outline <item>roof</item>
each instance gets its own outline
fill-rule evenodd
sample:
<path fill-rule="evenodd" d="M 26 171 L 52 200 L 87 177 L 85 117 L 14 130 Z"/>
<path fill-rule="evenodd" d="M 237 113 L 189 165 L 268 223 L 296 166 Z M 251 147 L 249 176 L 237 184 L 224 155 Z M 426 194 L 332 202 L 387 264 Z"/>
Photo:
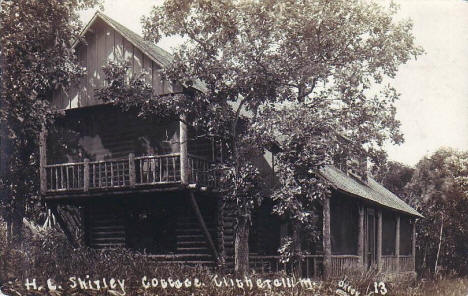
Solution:
<path fill-rule="evenodd" d="M 320 170 L 320 175 L 330 182 L 335 187 L 338 189 L 348 193 L 362 198 L 378 204 L 382 206 L 414 216 L 423 217 L 422 215 L 383 186 L 370 177 L 366 183 L 357 180 L 331 165 L 328 165 Z"/>
<path fill-rule="evenodd" d="M 119 33 L 131 43 L 140 50 L 146 55 L 154 62 L 162 66 L 163 67 L 167 67 L 171 63 L 173 58 L 171 54 L 163 49 L 157 46 L 153 43 L 145 40 L 139 35 L 101 12 L 97 11 L 93 17 L 86 26 L 81 33 L 79 37 L 83 37 L 90 28 L 97 18 L 99 18 Z M 199 81 L 195 81 L 192 87 L 202 92 L 206 92 L 206 87 Z M 80 38 L 74 42 L 73 47 L 74 47 L 80 42 Z"/>

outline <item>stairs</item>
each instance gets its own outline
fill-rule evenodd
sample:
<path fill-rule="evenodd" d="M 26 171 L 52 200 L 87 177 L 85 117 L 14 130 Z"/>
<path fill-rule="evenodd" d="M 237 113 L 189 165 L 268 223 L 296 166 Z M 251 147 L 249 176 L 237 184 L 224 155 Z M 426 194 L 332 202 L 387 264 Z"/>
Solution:
<path fill-rule="evenodd" d="M 98 208 L 92 208 L 91 206 L 88 222 L 89 231 L 88 234 L 88 241 L 90 246 L 94 248 L 119 247 L 125 247 L 126 243 L 125 229 L 122 215 L 114 210 L 106 210 Z"/>
<path fill-rule="evenodd" d="M 176 228 L 176 239 L 177 243 L 176 248 L 176 262 L 192 265 L 204 265 L 215 266 L 215 261 L 212 252 L 207 242 L 204 234 L 192 209 L 188 207 L 178 218 Z M 214 239 L 216 238 L 214 220 L 212 216 L 208 216 L 202 213 L 204 219 L 208 229 Z"/>

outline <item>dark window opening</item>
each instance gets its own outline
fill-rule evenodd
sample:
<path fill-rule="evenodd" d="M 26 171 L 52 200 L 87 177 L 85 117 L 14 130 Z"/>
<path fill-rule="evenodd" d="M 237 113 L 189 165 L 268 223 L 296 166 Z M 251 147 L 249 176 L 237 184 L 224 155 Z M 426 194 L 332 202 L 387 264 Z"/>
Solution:
<path fill-rule="evenodd" d="M 260 255 L 276 255 L 280 245 L 280 233 L 281 223 L 280 218 L 272 213 L 272 203 L 266 201 L 254 214 L 252 220 L 252 226 L 249 233 L 249 252 Z"/>
<path fill-rule="evenodd" d="M 395 255 L 396 230 L 396 216 L 391 213 L 387 212 L 383 212 L 382 215 L 382 255 Z"/>
<path fill-rule="evenodd" d="M 401 217 L 400 222 L 400 255 L 411 255 L 412 251 L 413 227 L 411 219 L 406 217 Z"/>
<path fill-rule="evenodd" d="M 341 255 L 353 255 L 357 254 L 358 231 L 359 227 L 358 223 L 359 217 L 358 206 L 356 202 L 349 198 L 334 195 L 330 200 L 330 214 L 331 240 L 332 254 Z"/>

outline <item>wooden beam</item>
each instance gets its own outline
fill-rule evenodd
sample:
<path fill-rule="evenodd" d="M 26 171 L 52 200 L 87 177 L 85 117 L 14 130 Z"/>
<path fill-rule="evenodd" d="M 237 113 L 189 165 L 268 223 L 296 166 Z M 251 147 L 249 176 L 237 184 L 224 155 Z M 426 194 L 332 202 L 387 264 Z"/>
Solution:
<path fill-rule="evenodd" d="M 331 267 L 331 240 L 330 217 L 330 198 L 326 197 L 323 202 L 323 245 L 324 259 L 323 263 L 324 267 L 324 278 L 326 279 L 330 277 Z"/>
<path fill-rule="evenodd" d="M 399 272 L 399 264 L 400 246 L 400 215 L 397 215 L 396 220 L 396 230 L 395 245 L 395 249 L 396 267 L 396 272 Z"/>
<path fill-rule="evenodd" d="M 212 238 L 210 233 L 209 232 L 204 220 L 193 192 L 190 192 L 190 200 L 196 216 L 205 237 L 218 265 L 219 267 L 222 263 L 221 258 L 220 258 Z"/>
<path fill-rule="evenodd" d="M 77 246 L 72 234 L 68 228 L 65 222 L 57 210 L 57 206 L 58 205 L 54 204 L 50 206 L 50 208 L 53 214 L 56 218 L 57 223 L 58 223 L 61 228 L 72 246 L 72 247 L 76 248 Z"/>
<path fill-rule="evenodd" d="M 44 124 L 42 124 L 41 130 L 39 136 L 39 150 L 40 172 L 40 191 L 42 195 L 45 195 L 47 191 L 47 176 L 45 167 L 47 164 L 47 149 L 46 144 L 47 136 L 47 132 L 46 128 Z"/>
<path fill-rule="evenodd" d="M 357 247 L 358 245 L 357 251 L 359 258 L 358 264 L 364 271 L 364 207 L 361 205 L 359 205 L 358 235 Z"/>
<path fill-rule="evenodd" d="M 381 271 L 382 267 L 382 210 L 380 209 L 378 210 L 377 229 L 377 252 L 376 257 L 377 255 L 377 261 L 378 271 Z"/>
<path fill-rule="evenodd" d="M 182 117 L 181 115 L 181 119 L 179 122 L 179 128 L 180 132 L 179 136 L 180 140 L 180 169 L 181 183 L 185 185 L 189 183 L 188 159 L 188 151 L 187 146 L 188 138 L 188 134 L 186 122 L 186 117 L 184 114 Z"/>

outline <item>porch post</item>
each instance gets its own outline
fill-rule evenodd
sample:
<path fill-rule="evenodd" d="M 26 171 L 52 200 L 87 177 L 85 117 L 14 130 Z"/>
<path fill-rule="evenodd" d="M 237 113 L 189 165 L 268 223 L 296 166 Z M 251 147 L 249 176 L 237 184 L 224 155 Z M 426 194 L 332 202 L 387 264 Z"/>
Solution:
<path fill-rule="evenodd" d="M 42 195 L 46 194 L 47 190 L 47 178 L 45 166 L 47 165 L 47 149 L 46 147 L 47 131 L 44 124 L 42 124 L 41 131 L 39 135 L 39 150 L 40 174 L 40 191 Z"/>
<path fill-rule="evenodd" d="M 179 133 L 180 161 L 180 173 L 181 183 L 184 184 L 188 184 L 189 182 L 188 167 L 188 156 L 187 145 L 188 137 L 187 133 L 186 116 L 182 115 L 180 120 L 179 123 Z"/>
<path fill-rule="evenodd" d="M 380 209 L 378 210 L 377 233 L 377 252 L 376 257 L 377 255 L 377 261 L 378 271 L 381 271 L 382 267 L 382 210 Z"/>
<path fill-rule="evenodd" d="M 90 177 L 89 170 L 89 159 L 85 158 L 84 161 L 84 167 L 83 172 L 84 176 L 83 183 L 83 190 L 86 192 L 90 191 L 89 190 L 89 182 L 90 184 L 89 175 Z"/>
<path fill-rule="evenodd" d="M 358 243 L 357 252 L 359 257 L 358 262 L 358 266 L 364 270 L 364 219 L 364 207 L 361 205 L 359 205 L 359 209 L 358 234 Z"/>
<path fill-rule="evenodd" d="M 325 197 L 323 204 L 323 247 L 324 257 L 323 261 L 324 269 L 324 278 L 327 279 L 331 274 L 331 241 L 330 218 L 330 197 Z"/>
<path fill-rule="evenodd" d="M 396 264 L 395 262 L 396 272 L 398 273 L 400 269 L 399 264 L 400 246 L 400 217 L 401 216 L 397 215 L 396 225 L 396 229 L 395 248 L 395 252 Z"/>
<path fill-rule="evenodd" d="M 412 242 L 412 271 L 415 271 L 415 261 L 416 243 L 416 219 L 413 219 L 413 224 Z"/>

